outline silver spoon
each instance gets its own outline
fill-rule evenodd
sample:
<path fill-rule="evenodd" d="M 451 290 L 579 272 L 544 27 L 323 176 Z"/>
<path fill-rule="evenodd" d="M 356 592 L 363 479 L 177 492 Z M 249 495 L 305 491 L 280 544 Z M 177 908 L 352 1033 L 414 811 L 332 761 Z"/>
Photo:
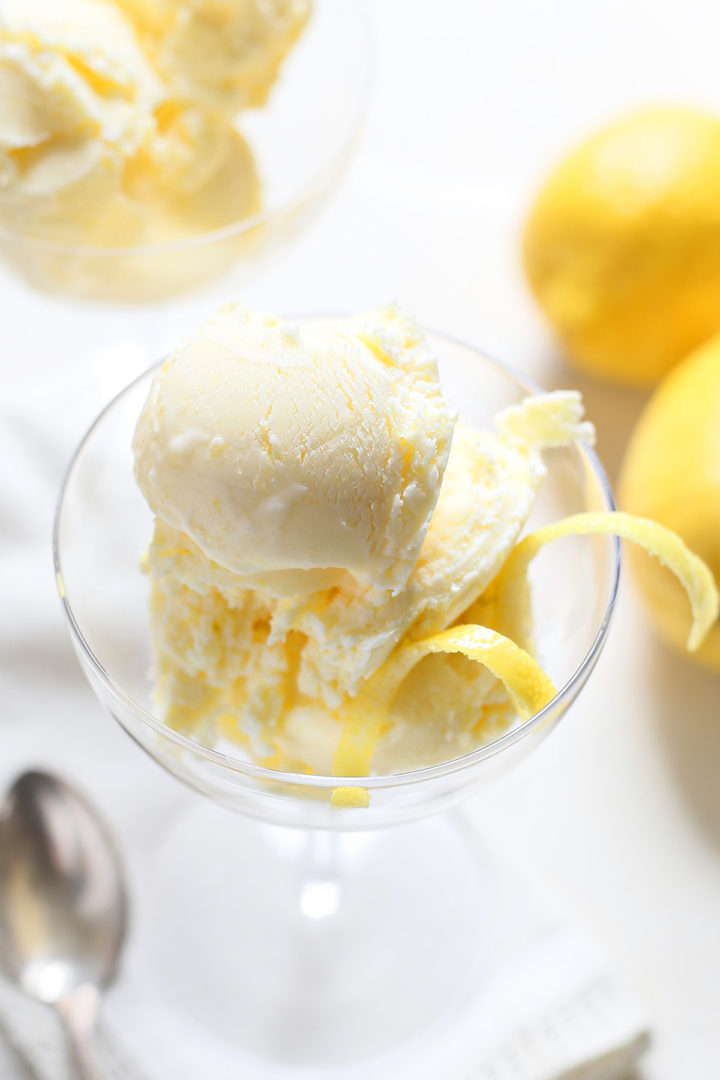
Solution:
<path fill-rule="evenodd" d="M 64 1024 L 79 1080 L 97 1080 L 92 1041 L 101 992 L 113 979 L 127 924 L 127 899 L 120 865 L 111 837 L 89 804 L 66 783 L 44 772 L 30 771 L 17 778 L 0 809 L 0 961 L 7 972 L 29 995 L 56 1008 Z"/>

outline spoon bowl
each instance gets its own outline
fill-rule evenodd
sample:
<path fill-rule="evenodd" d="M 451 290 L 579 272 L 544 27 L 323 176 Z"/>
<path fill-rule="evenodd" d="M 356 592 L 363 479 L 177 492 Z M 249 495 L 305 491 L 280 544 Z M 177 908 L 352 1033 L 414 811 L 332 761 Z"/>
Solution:
<path fill-rule="evenodd" d="M 57 1009 L 65 1023 L 79 1073 L 84 1077 L 94 1076 L 89 1045 L 101 991 L 109 985 L 115 974 L 126 931 L 128 904 L 120 862 L 110 834 L 86 800 L 65 782 L 42 771 L 29 771 L 20 776 L 11 787 L 0 809 L 0 962 L 8 975 L 29 995 Z"/>

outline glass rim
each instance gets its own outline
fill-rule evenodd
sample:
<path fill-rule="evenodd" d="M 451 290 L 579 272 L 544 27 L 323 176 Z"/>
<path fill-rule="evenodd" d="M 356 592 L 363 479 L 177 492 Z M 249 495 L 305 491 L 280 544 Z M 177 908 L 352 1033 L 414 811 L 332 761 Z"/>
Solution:
<path fill-rule="evenodd" d="M 66 492 L 84 448 L 110 412 L 141 383 L 152 375 L 164 361 L 159 359 L 119 391 L 99 413 L 78 444 L 64 472 L 54 513 L 52 546 L 56 586 L 75 643 L 95 674 L 113 698 L 137 716 L 150 728 L 189 753 L 235 772 L 266 782 L 329 790 L 340 787 L 361 787 L 369 791 L 405 787 L 463 772 L 513 746 L 538 729 L 566 702 L 571 703 L 595 664 L 604 644 L 618 595 L 621 564 L 621 539 L 616 536 L 609 536 L 612 546 L 612 563 L 609 595 L 600 624 L 588 649 L 576 668 L 548 703 L 539 711 L 491 741 L 466 754 L 439 763 L 401 772 L 366 776 L 333 776 L 325 774 L 308 774 L 271 769 L 206 746 L 176 731 L 121 689 L 92 650 L 79 625 L 64 586 L 59 537 Z M 509 365 L 456 336 L 424 327 L 423 332 L 473 353 L 530 394 L 545 393 L 541 387 Z M 609 513 L 616 508 L 607 474 L 594 450 L 587 442 L 575 440 L 574 448 L 585 457 L 598 483 Z"/>
<path fill-rule="evenodd" d="M 171 240 L 124 246 L 66 242 L 27 235 L 0 224 L 0 244 L 61 256 L 113 260 L 122 258 L 135 259 L 191 251 L 238 238 L 253 230 L 290 216 L 306 205 L 311 205 L 321 193 L 327 189 L 346 166 L 360 137 L 368 102 L 372 71 L 371 38 L 369 19 L 363 5 L 356 0 L 346 0 L 355 14 L 360 30 L 357 41 L 361 42 L 359 91 L 350 111 L 351 119 L 345 135 L 326 163 L 312 177 L 300 192 L 261 209 L 255 213 L 228 223 L 218 228 Z"/>

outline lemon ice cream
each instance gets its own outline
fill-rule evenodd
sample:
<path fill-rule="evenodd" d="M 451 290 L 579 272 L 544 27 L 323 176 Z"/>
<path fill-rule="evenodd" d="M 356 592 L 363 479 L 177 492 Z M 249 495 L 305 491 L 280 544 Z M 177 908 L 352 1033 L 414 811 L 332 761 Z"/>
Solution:
<path fill-rule="evenodd" d="M 140 49 L 129 25 L 114 6 L 93 0 L 68 0 L 61 4 L 38 0 L 2 0 L 0 7 L 0 221 L 25 233 L 58 239 L 69 236 L 87 237 L 121 209 L 123 170 L 128 160 L 137 152 L 153 128 L 153 111 L 165 92 Z"/>
<path fill-rule="evenodd" d="M 137 30 L 144 47 L 176 98 L 199 102 L 227 113 L 264 103 L 284 58 L 304 27 L 310 12 L 310 0 L 192 0 L 186 4 L 173 0 L 117 0 Z"/>
<path fill-rule="evenodd" d="M 180 347 L 162 369 L 138 424 L 135 442 L 136 478 L 152 509 L 168 524 L 188 535 L 204 554 L 238 575 L 241 583 L 298 593 L 308 571 L 308 588 L 343 584 L 348 572 L 359 582 L 386 588 L 404 586 L 416 562 L 438 494 L 449 451 L 454 422 L 438 386 L 435 364 L 415 326 L 393 309 L 378 314 L 376 320 L 319 321 L 300 330 L 231 305 Z"/>
<path fill-rule="evenodd" d="M 576 392 L 556 392 L 504 410 L 493 432 L 475 431 L 455 421 L 439 387 L 436 363 L 415 323 L 393 306 L 343 320 L 320 320 L 296 327 L 231 306 L 183 344 L 159 371 L 137 426 L 134 445 L 137 482 L 158 518 L 148 554 L 159 704 L 169 724 L 207 740 L 223 735 L 245 744 L 263 764 L 329 773 L 341 743 L 346 709 L 376 685 L 388 686 L 388 664 L 397 686 L 372 752 L 372 768 L 388 770 L 444 759 L 474 747 L 513 721 L 517 702 L 498 675 L 461 655 L 425 655 L 413 645 L 457 623 L 478 602 L 517 542 L 544 473 L 542 449 L 593 435 Z M 517 635 L 530 645 L 524 615 L 513 620 Z"/>
<path fill-rule="evenodd" d="M 0 224 L 14 233 L 36 239 L 92 246 L 123 247 L 169 241 L 217 229 L 255 214 L 261 208 L 260 184 L 252 153 L 236 125 L 238 109 L 265 101 L 283 58 L 302 29 L 310 3 L 210 2 L 137 3 L 114 0 L 0 0 Z"/>
<path fill-rule="evenodd" d="M 314 320 L 299 326 L 230 305 L 180 346 L 158 371 L 135 430 L 135 477 L 157 519 L 145 560 L 149 580 L 158 709 L 168 724 L 210 746 L 230 742 L 267 767 L 352 777 L 424 766 L 467 753 L 550 703 L 556 690 L 535 659 L 528 565 L 545 542 L 570 534 L 613 533 L 639 543 L 673 569 L 690 598 L 693 618 L 687 647 L 696 649 L 718 616 L 718 595 L 709 569 L 675 534 L 653 522 L 618 513 L 575 514 L 520 538 L 546 470 L 543 451 L 594 438 L 577 392 L 561 391 L 533 396 L 498 413 L 492 431 L 476 430 L 456 421 L 441 391 L 435 359 L 414 320 L 392 305 L 353 318 Z M 340 782 L 332 797 L 337 806 L 367 806 L 367 790 Z"/>

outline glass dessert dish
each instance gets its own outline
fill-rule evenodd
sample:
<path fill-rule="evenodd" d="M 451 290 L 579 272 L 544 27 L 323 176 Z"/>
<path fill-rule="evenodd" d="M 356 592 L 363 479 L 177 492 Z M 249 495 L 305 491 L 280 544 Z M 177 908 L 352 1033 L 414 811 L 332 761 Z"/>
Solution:
<path fill-rule="evenodd" d="M 530 570 L 538 658 L 559 690 L 546 708 L 463 757 L 399 774 L 361 778 L 284 773 L 259 767 L 232 744 L 202 745 L 164 725 L 154 707 L 146 577 L 140 572 L 140 558 L 150 536 L 154 518 L 133 480 L 131 436 L 152 379 L 152 370 L 135 381 L 107 407 L 84 438 L 69 468 L 57 510 L 54 541 L 58 585 L 75 649 L 96 694 L 131 737 L 170 772 L 211 800 L 192 799 L 154 847 L 140 879 L 135 948 L 108 1015 L 152 1077 L 155 1060 L 176 1078 L 315 1076 L 428 1078 L 461 1076 L 473 1064 L 472 1017 L 495 959 L 492 924 L 494 899 L 478 840 L 457 815 L 444 813 L 526 755 L 559 721 L 589 677 L 605 640 L 619 579 L 620 548 L 615 536 L 567 537 L 543 548 Z M 520 400 L 536 389 L 498 362 L 451 338 L 429 333 L 447 399 L 473 427 L 489 427 L 497 411 Z M 547 469 L 527 530 L 576 512 L 612 510 L 612 496 L 596 455 L 584 443 L 546 453 Z M 331 805 L 333 789 L 361 784 L 370 794 L 367 807 Z"/>
<path fill-rule="evenodd" d="M 258 197 L 248 198 L 248 215 L 211 230 L 164 242 L 109 246 L 36 238 L 0 225 L 0 257 L 35 288 L 61 294 L 129 302 L 158 300 L 200 285 L 236 267 L 239 273 L 255 270 L 259 261 L 292 238 L 329 194 L 351 156 L 366 103 L 368 71 L 368 33 L 363 10 L 357 0 L 315 0 L 307 26 L 283 63 L 281 72 L 264 106 L 243 110 L 237 123 L 247 149 L 238 159 L 238 183 L 253 183 Z"/>

